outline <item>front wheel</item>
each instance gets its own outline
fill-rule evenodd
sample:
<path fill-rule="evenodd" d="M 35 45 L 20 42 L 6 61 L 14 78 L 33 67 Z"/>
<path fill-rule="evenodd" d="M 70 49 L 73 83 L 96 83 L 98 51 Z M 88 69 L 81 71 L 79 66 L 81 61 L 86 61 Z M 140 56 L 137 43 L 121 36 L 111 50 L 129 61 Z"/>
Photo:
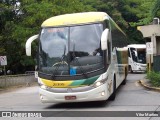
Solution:
<path fill-rule="evenodd" d="M 116 93 L 116 78 L 114 76 L 113 85 L 113 92 L 111 96 L 110 95 L 109 100 L 113 101 L 114 99 L 115 101 Z"/>

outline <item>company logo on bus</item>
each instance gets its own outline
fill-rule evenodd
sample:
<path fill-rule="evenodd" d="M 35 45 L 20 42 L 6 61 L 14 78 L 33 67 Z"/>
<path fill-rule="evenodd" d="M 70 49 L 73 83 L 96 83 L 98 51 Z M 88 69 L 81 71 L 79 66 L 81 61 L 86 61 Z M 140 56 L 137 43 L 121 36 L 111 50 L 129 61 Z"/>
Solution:
<path fill-rule="evenodd" d="M 68 93 L 72 92 L 72 88 L 68 88 L 67 91 Z"/>

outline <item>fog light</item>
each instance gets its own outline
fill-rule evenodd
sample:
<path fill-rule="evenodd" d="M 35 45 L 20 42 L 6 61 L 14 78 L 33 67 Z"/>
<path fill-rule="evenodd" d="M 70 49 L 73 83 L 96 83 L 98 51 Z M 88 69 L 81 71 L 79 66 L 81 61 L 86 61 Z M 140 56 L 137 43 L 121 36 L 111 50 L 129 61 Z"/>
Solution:
<path fill-rule="evenodd" d="M 104 96 L 105 94 L 104 90 L 101 94 L 101 96 Z"/>

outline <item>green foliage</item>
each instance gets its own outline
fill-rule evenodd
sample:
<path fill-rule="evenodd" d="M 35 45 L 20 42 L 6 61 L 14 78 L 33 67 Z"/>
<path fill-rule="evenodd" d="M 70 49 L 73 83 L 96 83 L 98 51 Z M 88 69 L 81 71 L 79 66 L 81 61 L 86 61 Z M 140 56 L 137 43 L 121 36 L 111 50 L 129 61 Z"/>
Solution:
<path fill-rule="evenodd" d="M 23 13 L 19 15 L 15 14 L 14 10 L 14 4 L 11 4 L 10 0 L 6 0 L 6 2 L 0 2 L 0 55 L 7 55 L 8 64 L 7 69 L 15 70 L 19 72 L 23 72 L 26 70 L 34 70 L 35 61 L 37 50 L 37 46 L 35 42 L 32 46 L 32 57 L 26 57 L 25 50 L 25 44 L 27 39 L 34 34 L 38 34 L 41 28 L 42 22 L 48 18 L 58 15 L 62 14 L 78 12 L 95 11 L 102 11 L 108 13 L 121 28 L 125 31 L 128 36 L 129 43 L 144 43 L 142 35 L 136 28 L 137 25 L 144 25 L 150 23 L 153 17 L 160 17 L 160 0 L 21 0 L 21 4 L 20 9 Z M 12 1 L 15 3 L 15 0 Z"/>
<path fill-rule="evenodd" d="M 143 37 L 141 33 L 141 32 L 136 29 L 137 27 L 137 26 L 150 24 L 152 22 L 152 18 L 150 12 L 153 5 L 155 1 L 155 0 L 126 0 L 122 0 L 123 5 L 124 6 L 120 7 L 119 11 L 121 12 L 122 16 L 127 23 L 128 23 L 128 27 L 126 28 L 126 32 L 128 36 L 129 40 L 128 38 L 130 44 L 133 43 L 139 43 L 143 44 L 146 42 L 143 39 Z"/>
<path fill-rule="evenodd" d="M 144 25 L 148 24 L 152 22 L 152 17 L 150 13 L 151 10 L 153 5 L 155 2 L 155 0 L 150 1 L 152 0 L 124 0 L 126 4 L 123 8 L 124 13 L 123 14 L 123 15 L 128 22 L 129 20 L 129 24 L 134 27 L 135 26 Z"/>
<path fill-rule="evenodd" d="M 14 13 L 14 3 L 13 5 L 8 1 L 4 2 L 0 2 L 0 8 L 1 6 L 0 13 L 0 27 L 2 28 L 0 31 L 0 55 L 6 55 L 7 57 L 8 62 L 7 69 L 17 72 L 15 73 L 20 72 L 24 73 L 26 69 L 27 70 L 34 70 L 35 60 L 37 52 L 37 45 L 34 43 L 32 46 L 32 57 L 27 57 L 25 53 L 25 44 L 27 39 L 33 35 L 39 33 L 42 22 L 48 18 L 51 17 L 61 14 L 71 13 L 75 12 L 92 11 L 96 10 L 89 5 L 83 5 L 83 3 L 78 0 L 53 0 L 55 1 L 49 0 L 21 0 L 21 4 L 20 9 L 23 13 L 19 15 Z"/>
<path fill-rule="evenodd" d="M 93 7 L 97 9 L 97 11 L 103 11 L 110 15 L 113 19 L 122 29 L 128 36 L 128 43 L 144 43 L 142 34 L 138 31 L 137 32 L 136 26 L 131 26 L 131 23 L 134 22 L 136 23 L 139 19 L 136 15 L 141 12 L 141 11 L 134 8 L 136 4 L 140 4 L 140 1 L 138 0 L 123 0 L 119 1 L 111 0 L 96 0 L 98 1 L 92 0 L 85 0 L 84 4 L 89 4 Z"/>
<path fill-rule="evenodd" d="M 156 17 L 160 17 L 160 0 L 156 0 L 151 10 L 151 12 L 152 18 Z"/>
<path fill-rule="evenodd" d="M 128 26 L 127 22 L 125 21 L 120 10 L 124 4 L 124 3 L 125 2 L 121 1 L 116 0 L 118 1 L 112 0 L 85 0 L 82 2 L 86 5 L 89 5 L 94 8 L 98 11 L 102 11 L 105 12 L 114 19 L 115 22 L 125 31 Z"/>
<path fill-rule="evenodd" d="M 147 74 L 147 79 L 149 79 L 152 85 L 156 87 L 160 87 L 160 72 L 156 72 L 153 71 L 149 72 Z"/>

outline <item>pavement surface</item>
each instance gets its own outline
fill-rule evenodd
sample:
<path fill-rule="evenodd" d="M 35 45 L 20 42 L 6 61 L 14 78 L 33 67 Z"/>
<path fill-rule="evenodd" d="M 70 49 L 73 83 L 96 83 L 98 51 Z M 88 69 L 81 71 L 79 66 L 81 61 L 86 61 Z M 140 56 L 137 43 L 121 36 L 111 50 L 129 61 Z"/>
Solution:
<path fill-rule="evenodd" d="M 0 94 L 0 111 L 32 111 L 37 112 L 35 111 L 40 111 L 44 112 L 49 111 L 49 114 L 46 114 L 47 117 L 40 118 L 36 118 L 34 119 L 53 120 L 75 120 L 75 117 L 71 117 L 73 116 L 77 116 L 79 115 L 81 117 L 76 117 L 76 119 L 83 120 L 91 120 L 89 119 L 96 120 L 160 120 L 160 118 L 151 116 L 146 117 L 142 117 L 140 116 L 144 111 L 159 112 L 160 110 L 160 96 L 159 92 L 154 92 L 156 91 L 146 89 L 146 87 L 142 87 L 142 84 L 138 84 L 140 80 L 144 81 L 145 79 L 146 74 L 139 74 L 133 73 L 135 74 L 129 74 L 127 77 L 126 85 L 122 85 L 117 89 L 116 94 L 116 99 L 113 101 L 108 101 L 108 100 L 104 103 L 99 102 L 101 101 L 95 102 L 90 102 L 68 103 L 58 103 L 60 104 L 50 103 L 44 104 L 40 102 L 39 95 L 39 91 L 38 93 L 39 86 L 34 86 L 24 87 L 9 91 L 10 92 L 5 92 Z M 112 117 L 103 117 L 99 115 L 103 113 L 102 115 L 107 116 L 108 112 L 112 111 L 118 111 L 118 113 L 116 112 L 111 113 L 114 114 Z M 117 114 L 124 111 L 125 113 L 124 117 L 115 117 L 115 114 Z M 135 117 L 125 117 L 130 113 L 128 112 L 134 113 Z M 85 117 L 87 116 L 91 116 L 93 115 L 95 117 Z M 20 118 L 12 118 L 15 119 L 22 119 Z M 79 112 L 80 110 L 82 113 L 81 115 Z M 56 117 L 58 115 L 61 117 Z M 55 116 L 53 117 L 50 116 Z"/>

